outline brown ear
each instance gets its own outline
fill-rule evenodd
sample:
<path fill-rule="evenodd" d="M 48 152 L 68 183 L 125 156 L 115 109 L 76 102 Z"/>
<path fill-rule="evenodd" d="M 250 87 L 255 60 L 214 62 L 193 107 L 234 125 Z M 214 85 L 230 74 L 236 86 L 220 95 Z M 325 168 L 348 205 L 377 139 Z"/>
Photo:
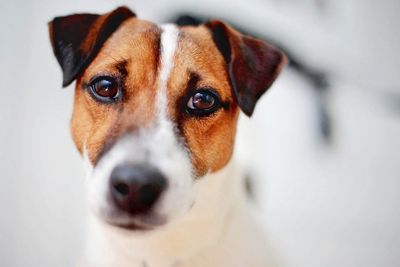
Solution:
<path fill-rule="evenodd" d="M 262 95 L 272 84 L 287 61 L 286 57 L 283 52 L 264 42 L 241 34 L 225 24 L 218 20 L 214 20 L 207 23 L 206 25 L 211 31 L 214 42 L 223 56 L 227 65 L 228 72 L 233 93 L 239 106 L 246 115 L 251 116 L 254 110 L 257 101 Z"/>
<path fill-rule="evenodd" d="M 90 14 L 77 14 L 55 18 L 48 24 L 50 37 L 54 53 L 63 71 L 63 87 L 68 85 L 79 76 L 95 57 L 104 43 L 119 26 L 125 20 L 136 15 L 132 11 L 125 7 L 119 7 L 113 11 L 104 15 Z"/>

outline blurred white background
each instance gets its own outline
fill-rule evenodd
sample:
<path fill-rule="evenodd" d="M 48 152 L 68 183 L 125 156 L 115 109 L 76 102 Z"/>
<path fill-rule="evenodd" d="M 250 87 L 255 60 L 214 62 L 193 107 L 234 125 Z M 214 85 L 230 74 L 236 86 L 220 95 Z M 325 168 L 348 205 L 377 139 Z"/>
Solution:
<path fill-rule="evenodd" d="M 84 170 L 69 134 L 69 119 L 72 108 L 73 87 L 61 90 L 61 72 L 51 51 L 46 23 L 55 16 L 79 12 L 106 12 L 122 4 L 130 6 L 142 18 L 161 22 L 182 11 L 208 16 L 228 19 L 252 31 L 270 36 L 282 43 L 304 62 L 328 73 L 331 85 L 324 102 L 332 119 L 333 135 L 330 143 L 323 142 L 319 133 L 315 90 L 302 76 L 288 68 L 269 92 L 260 102 L 251 121 L 243 118 L 239 131 L 238 151 L 257 179 L 256 194 L 265 227 L 283 266 L 306 267 L 400 267 L 400 31 L 400 2 L 396 0 L 303 0 L 191 1 L 185 0 L 129 1 L 95 0 L 77 1 L 44 0 L 28 1 L 18 0 L 4 1 L 0 2 L 1 17 L 0 72 L 2 85 L 0 89 L 0 126 L 0 267 L 75 266 L 83 247 L 86 212 Z"/>

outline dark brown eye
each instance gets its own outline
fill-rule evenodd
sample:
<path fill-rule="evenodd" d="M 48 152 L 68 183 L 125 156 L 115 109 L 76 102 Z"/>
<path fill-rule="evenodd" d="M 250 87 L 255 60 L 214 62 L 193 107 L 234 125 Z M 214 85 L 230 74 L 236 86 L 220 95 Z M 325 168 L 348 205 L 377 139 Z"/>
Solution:
<path fill-rule="evenodd" d="M 202 89 L 195 91 L 193 95 L 190 98 L 187 103 L 187 110 L 190 114 L 197 115 L 208 115 L 214 112 L 221 106 L 219 98 L 216 93 L 210 90 L 206 89 Z"/>
<path fill-rule="evenodd" d="M 117 100 L 120 94 L 120 88 L 117 82 L 114 78 L 110 77 L 99 77 L 92 82 L 90 83 L 89 88 L 92 95 L 96 100 L 103 102 L 111 102 Z"/>

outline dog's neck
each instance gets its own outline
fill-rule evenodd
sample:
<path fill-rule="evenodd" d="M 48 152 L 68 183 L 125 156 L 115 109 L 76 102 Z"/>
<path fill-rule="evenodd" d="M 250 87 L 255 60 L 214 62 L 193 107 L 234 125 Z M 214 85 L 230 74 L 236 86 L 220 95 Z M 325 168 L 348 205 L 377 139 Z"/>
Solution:
<path fill-rule="evenodd" d="M 204 253 L 218 244 L 224 243 L 228 221 L 232 221 L 235 211 L 240 209 L 245 198 L 242 175 L 237 164 L 232 161 L 217 173 L 209 174 L 195 182 L 196 200 L 190 211 L 177 221 L 159 229 L 141 232 L 130 231 L 107 225 L 93 216 L 90 218 L 88 262 L 96 266 L 125 266 L 128 262 L 130 266 L 156 266 L 160 267 L 167 266 L 176 266 L 180 263 L 190 261 L 191 258 Z"/>

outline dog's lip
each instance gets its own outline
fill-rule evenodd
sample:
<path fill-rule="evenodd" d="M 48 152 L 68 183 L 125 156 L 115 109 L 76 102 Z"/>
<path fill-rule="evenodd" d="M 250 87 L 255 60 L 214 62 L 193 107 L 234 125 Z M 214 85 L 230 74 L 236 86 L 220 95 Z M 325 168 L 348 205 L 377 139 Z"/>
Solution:
<path fill-rule="evenodd" d="M 154 224 L 143 222 L 140 220 L 134 220 L 127 222 L 121 222 L 115 221 L 108 219 L 104 219 L 103 217 L 103 221 L 107 224 L 111 225 L 111 226 L 127 230 L 134 231 L 149 231 L 161 226 L 165 224 L 164 223 L 160 223 Z"/>
<path fill-rule="evenodd" d="M 129 221 L 131 222 L 124 222 L 124 223 L 107 219 L 102 218 L 104 222 L 105 223 L 111 226 L 127 230 L 134 231 L 148 231 L 153 229 L 158 225 L 152 225 L 139 222 Z"/>
<path fill-rule="evenodd" d="M 113 226 L 127 230 L 132 231 L 148 231 L 154 229 L 154 227 L 152 226 L 146 226 L 133 223 L 125 224 L 118 224 L 107 222 Z"/>

